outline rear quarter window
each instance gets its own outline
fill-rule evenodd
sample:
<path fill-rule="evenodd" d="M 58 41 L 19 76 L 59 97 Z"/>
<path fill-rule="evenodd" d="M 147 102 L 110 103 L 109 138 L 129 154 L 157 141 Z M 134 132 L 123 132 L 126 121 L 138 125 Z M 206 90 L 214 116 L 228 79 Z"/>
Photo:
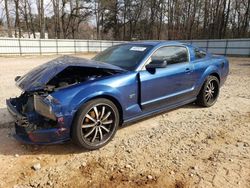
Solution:
<path fill-rule="evenodd" d="M 194 50 L 196 60 L 197 59 L 201 59 L 205 57 L 206 57 L 206 52 L 200 49 L 196 48 Z"/>

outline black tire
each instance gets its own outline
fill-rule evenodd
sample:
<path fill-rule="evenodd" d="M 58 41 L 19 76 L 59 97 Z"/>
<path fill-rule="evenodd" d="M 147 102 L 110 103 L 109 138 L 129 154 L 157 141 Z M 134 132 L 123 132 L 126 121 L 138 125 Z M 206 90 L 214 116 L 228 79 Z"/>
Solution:
<path fill-rule="evenodd" d="M 219 96 L 220 86 L 218 78 L 214 76 L 208 76 L 208 77 L 202 87 L 197 97 L 196 103 L 199 105 L 206 107 L 210 107 L 210 106 L 214 105 L 217 100 L 218 96 Z"/>
<path fill-rule="evenodd" d="M 112 101 L 102 98 L 97 98 L 99 99 L 94 99 L 86 103 L 79 109 L 75 118 L 74 123 L 72 129 L 72 141 L 81 147 L 89 150 L 93 150 L 98 149 L 102 147 L 108 143 L 114 136 L 116 132 L 119 125 L 119 112 L 116 106 Z"/>

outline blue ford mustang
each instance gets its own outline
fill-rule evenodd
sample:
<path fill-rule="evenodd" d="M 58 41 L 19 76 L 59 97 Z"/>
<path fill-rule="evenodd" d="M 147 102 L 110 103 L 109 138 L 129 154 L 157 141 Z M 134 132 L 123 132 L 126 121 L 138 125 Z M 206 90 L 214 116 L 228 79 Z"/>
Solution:
<path fill-rule="evenodd" d="M 125 43 L 111 47 L 100 53 L 91 60 L 66 56 L 55 59 L 32 70 L 22 77 L 16 76 L 16 85 L 24 92 L 17 98 L 11 98 L 6 101 L 9 110 L 16 120 L 15 126 L 16 132 L 15 137 L 24 142 L 28 143 L 43 144 L 60 143 L 71 139 L 77 144 L 87 149 L 96 149 L 102 147 L 112 139 L 120 125 L 140 119 L 156 113 L 171 109 L 193 102 L 206 107 L 212 106 L 217 100 L 220 88 L 225 81 L 229 71 L 228 60 L 222 56 L 215 56 L 205 52 L 191 45 L 175 42 L 151 41 Z"/>

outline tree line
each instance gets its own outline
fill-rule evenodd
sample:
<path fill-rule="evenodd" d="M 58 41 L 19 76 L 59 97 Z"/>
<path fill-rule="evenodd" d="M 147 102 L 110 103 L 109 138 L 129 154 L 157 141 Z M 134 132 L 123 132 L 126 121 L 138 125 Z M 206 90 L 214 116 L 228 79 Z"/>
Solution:
<path fill-rule="evenodd" d="M 25 32 L 28 37 L 37 38 L 36 33 L 40 33 L 40 38 L 45 38 L 46 32 L 49 38 L 82 39 L 101 39 L 124 40 L 144 40 L 153 39 L 166 40 L 184 39 L 243 38 L 250 37 L 250 30 L 249 26 L 250 20 L 250 0 L 70 0 L 52 0 L 48 1 L 40 0 L 2 0 L 1 4 L 3 5 L 4 15 L 0 22 L 6 29 L 9 37 L 22 37 Z"/>

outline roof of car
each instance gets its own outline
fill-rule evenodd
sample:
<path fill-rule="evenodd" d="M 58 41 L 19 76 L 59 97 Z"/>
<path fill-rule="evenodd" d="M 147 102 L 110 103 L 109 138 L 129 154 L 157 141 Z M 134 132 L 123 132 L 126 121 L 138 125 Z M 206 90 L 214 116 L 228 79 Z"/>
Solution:
<path fill-rule="evenodd" d="M 146 40 L 144 41 L 138 41 L 128 42 L 131 44 L 140 44 L 149 45 L 156 46 L 161 44 L 168 45 L 172 45 L 177 44 L 181 45 L 179 44 L 185 44 L 177 41 L 171 41 L 155 40 Z"/>

